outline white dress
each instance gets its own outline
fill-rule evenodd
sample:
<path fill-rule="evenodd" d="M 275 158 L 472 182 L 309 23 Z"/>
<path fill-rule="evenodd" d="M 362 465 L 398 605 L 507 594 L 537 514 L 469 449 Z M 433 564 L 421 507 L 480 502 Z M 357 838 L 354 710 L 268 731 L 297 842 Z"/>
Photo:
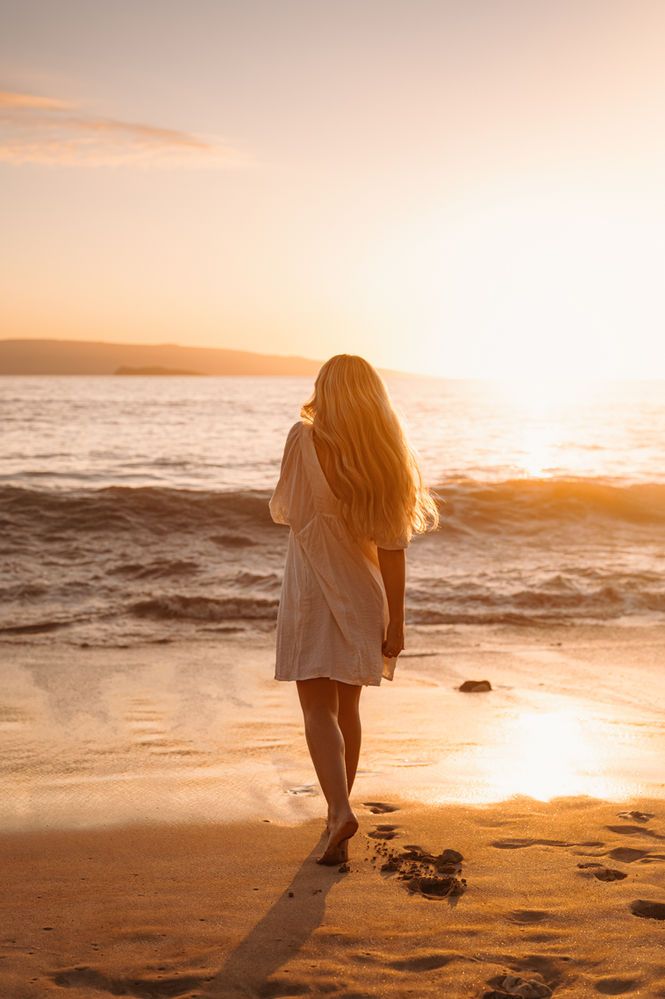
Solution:
<path fill-rule="evenodd" d="M 327 482 L 316 453 L 311 425 L 298 421 L 289 429 L 281 464 L 280 477 L 268 504 L 273 521 L 290 526 L 284 574 L 277 618 L 275 680 L 288 680 L 327 677 L 356 685 L 380 685 L 382 679 L 393 680 L 396 658 L 383 657 L 382 648 L 389 617 L 387 598 L 379 565 L 376 540 L 367 539 L 361 546 L 352 539 L 341 517 L 339 502 Z M 380 539 L 382 548 L 408 548 L 408 539 Z"/>

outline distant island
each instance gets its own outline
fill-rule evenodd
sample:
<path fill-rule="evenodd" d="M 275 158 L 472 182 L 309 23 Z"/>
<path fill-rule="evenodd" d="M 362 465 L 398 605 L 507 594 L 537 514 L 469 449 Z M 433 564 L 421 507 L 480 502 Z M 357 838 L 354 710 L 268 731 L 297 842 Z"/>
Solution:
<path fill-rule="evenodd" d="M 114 373 L 115 375 L 126 376 L 202 376 L 201 372 L 182 369 L 177 369 L 165 368 L 157 366 L 141 367 L 137 368 L 121 366 Z"/>
<path fill-rule="evenodd" d="M 248 375 L 310 376 L 317 373 L 323 361 L 295 356 L 272 355 L 226 349 L 191 347 L 168 344 L 143 344 L 45 339 L 0 339 L 0 375 Z"/>

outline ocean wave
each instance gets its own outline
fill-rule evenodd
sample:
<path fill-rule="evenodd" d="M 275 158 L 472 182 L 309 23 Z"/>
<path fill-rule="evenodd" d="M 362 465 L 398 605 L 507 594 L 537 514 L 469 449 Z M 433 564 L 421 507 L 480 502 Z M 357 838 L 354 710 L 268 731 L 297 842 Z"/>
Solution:
<path fill-rule="evenodd" d="M 498 594 L 489 587 L 481 592 L 472 584 L 464 593 L 459 585 L 452 594 L 436 593 L 437 585 L 431 588 L 407 592 L 407 622 L 416 625 L 510 625 L 527 627 L 580 622 L 602 623 L 637 615 L 645 619 L 660 620 L 665 612 L 665 590 L 648 590 L 622 589 L 608 585 L 585 592 L 553 593 L 543 588 Z M 0 622 L 0 635 L 9 637 L 45 634 L 74 626 L 119 622 L 124 618 L 140 619 L 158 629 L 160 624 L 197 629 L 204 624 L 238 622 L 275 624 L 279 600 L 257 596 L 209 596 L 167 593 L 135 601 L 109 612 L 82 614 L 73 608 L 70 618 L 60 609 L 58 617 L 37 616 L 32 620 Z"/>
<path fill-rule="evenodd" d="M 8 603 L 12 601 L 19 601 L 28 602 L 45 596 L 48 592 L 49 588 L 46 584 L 30 582 L 30 583 L 22 582 L 0 587 L 0 601 L 4 603 Z"/>
<path fill-rule="evenodd" d="M 130 487 L 120 486 L 82 490 L 31 489 L 15 486 L 1 486 L 0 491 L 0 525 L 7 527 L 30 520 L 83 533 L 91 531 L 118 532 L 141 528 L 160 535 L 173 529 L 188 532 L 204 529 L 223 530 L 220 540 L 224 541 L 229 524 L 237 523 L 260 528 L 272 524 L 268 509 L 269 494 L 257 491 L 227 492 L 185 490 L 157 487 Z"/>
<path fill-rule="evenodd" d="M 519 624 L 543 624 L 567 621 L 608 621 L 631 615 L 657 617 L 665 613 L 665 590 L 641 586 L 640 573 L 633 576 L 611 577 L 602 585 L 587 589 L 581 587 L 571 580 L 563 580 L 552 588 L 547 581 L 531 588 L 518 588 L 507 592 L 496 586 L 481 587 L 476 584 L 447 587 L 438 580 L 432 580 L 431 585 L 412 589 L 409 594 L 410 617 L 416 623 L 427 624 L 494 623 Z"/>
<path fill-rule="evenodd" d="M 238 548 L 257 544 L 256 533 L 274 528 L 268 511 L 269 490 L 215 491 L 120 486 L 82 490 L 33 489 L 5 485 L 0 487 L 0 527 L 6 532 L 33 524 L 43 533 L 123 533 L 142 530 L 159 536 L 173 531 L 188 533 L 206 531 L 210 540 L 221 547 Z M 448 538 L 457 534 L 491 532 L 508 529 L 529 533 L 545 525 L 614 521 L 630 525 L 665 526 L 665 483 L 625 483 L 595 478 L 543 478 L 539 479 L 513 479 L 495 482 L 461 479 L 443 483 L 434 490 L 440 506 L 442 531 Z"/>
<path fill-rule="evenodd" d="M 128 610 L 136 616 L 157 619 L 218 621 L 250 619 L 255 620 L 275 620 L 277 613 L 278 600 L 274 599 L 233 597 L 214 598 L 199 596 L 175 595 L 167 595 L 136 602 Z"/>
<path fill-rule="evenodd" d="M 119 576 L 138 580 L 170 577 L 191 576 L 201 571 L 199 566 L 194 560 L 172 559 L 162 559 L 146 564 L 140 563 L 124 563 L 107 570 L 108 574 L 114 576 Z"/>
<path fill-rule="evenodd" d="M 665 483 L 622 483 L 599 478 L 572 478 L 513 479 L 496 482 L 483 482 L 465 479 L 443 484 L 436 489 L 443 524 L 454 529 L 481 531 L 507 527 L 528 530 L 530 526 L 536 529 L 543 523 L 562 523 L 598 521 L 612 521 L 635 525 L 665 525 Z"/>
<path fill-rule="evenodd" d="M 441 578 L 423 579 L 407 585 L 407 622 L 416 625 L 493 625 L 536 626 L 577 622 L 604 623 L 630 616 L 659 621 L 665 614 L 665 585 L 648 574 L 608 574 L 592 586 L 581 575 L 574 579 L 555 575 L 529 587 L 522 585 L 508 590 L 495 579 L 481 584 L 472 578 L 452 583 Z M 131 620 L 141 620 L 142 634 L 155 638 L 166 628 L 171 638 L 179 632 L 190 635 L 214 623 L 274 624 L 279 609 L 279 574 L 240 573 L 224 580 L 229 592 L 214 596 L 179 591 L 137 595 L 138 599 L 128 600 L 114 591 L 106 602 L 98 593 L 94 605 L 73 601 L 67 609 L 59 599 L 45 606 L 38 600 L 16 601 L 13 612 L 6 602 L 0 626 L 0 635 L 4 638 L 46 634 L 63 629 L 92 629 L 99 636 L 104 628 L 115 633 L 132 632 Z"/>
<path fill-rule="evenodd" d="M 66 620 L 64 621 L 49 620 L 45 621 L 40 621 L 23 624 L 7 625 L 0 625 L 0 634 L 9 636 L 14 635 L 26 635 L 47 633 L 68 627 L 75 622 Z"/>
<path fill-rule="evenodd" d="M 0 630 L 3 642 L 65 630 L 65 640 L 97 640 L 111 634 L 122 640 L 170 638 L 244 620 L 260 630 L 276 620 L 288 530 L 270 520 L 267 491 L 217 492 L 151 487 L 120 487 L 66 491 L 0 486 Z M 579 620 L 602 622 L 628 616 L 662 619 L 665 614 L 665 483 L 627 484 L 595 479 L 476 481 L 467 479 L 445 482 L 437 491 L 441 504 L 441 530 L 416 541 L 410 554 L 406 605 L 413 624 L 493 624 L 534 625 Z"/>

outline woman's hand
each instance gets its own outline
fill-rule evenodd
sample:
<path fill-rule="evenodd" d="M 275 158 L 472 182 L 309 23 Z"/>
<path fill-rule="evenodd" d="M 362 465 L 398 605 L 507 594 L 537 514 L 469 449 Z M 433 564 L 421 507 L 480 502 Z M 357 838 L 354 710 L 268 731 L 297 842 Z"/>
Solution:
<path fill-rule="evenodd" d="M 391 619 L 388 625 L 385 638 L 382 645 L 382 652 L 385 657 L 390 658 L 397 657 L 404 648 L 404 625 L 403 621 Z"/>

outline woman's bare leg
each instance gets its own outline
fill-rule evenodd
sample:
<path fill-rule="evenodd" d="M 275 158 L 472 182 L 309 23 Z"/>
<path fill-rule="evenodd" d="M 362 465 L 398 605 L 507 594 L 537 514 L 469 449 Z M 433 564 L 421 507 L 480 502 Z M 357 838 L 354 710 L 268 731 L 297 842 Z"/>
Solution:
<path fill-rule="evenodd" d="M 345 751 L 345 762 L 348 792 L 350 796 L 356 775 L 360 753 L 362 732 L 359 710 L 359 702 L 362 686 L 349 684 L 336 680 L 338 691 L 338 723 L 344 739 Z"/>
<path fill-rule="evenodd" d="M 337 862 L 337 844 L 343 839 L 354 834 L 358 826 L 357 820 L 350 806 L 348 794 L 344 738 L 338 722 L 338 693 L 336 681 L 325 677 L 297 681 L 298 694 L 303 712 L 307 745 L 323 792 L 328 804 L 329 820 L 328 841 L 321 860 Z"/>
<path fill-rule="evenodd" d="M 362 686 L 349 684 L 336 680 L 337 685 L 338 699 L 338 709 L 337 714 L 338 722 L 344 741 L 345 764 L 348 794 L 350 795 L 356 775 L 361 745 L 362 732 L 359 711 L 359 702 Z M 329 807 L 327 820 L 326 833 L 330 829 L 331 811 Z"/>

